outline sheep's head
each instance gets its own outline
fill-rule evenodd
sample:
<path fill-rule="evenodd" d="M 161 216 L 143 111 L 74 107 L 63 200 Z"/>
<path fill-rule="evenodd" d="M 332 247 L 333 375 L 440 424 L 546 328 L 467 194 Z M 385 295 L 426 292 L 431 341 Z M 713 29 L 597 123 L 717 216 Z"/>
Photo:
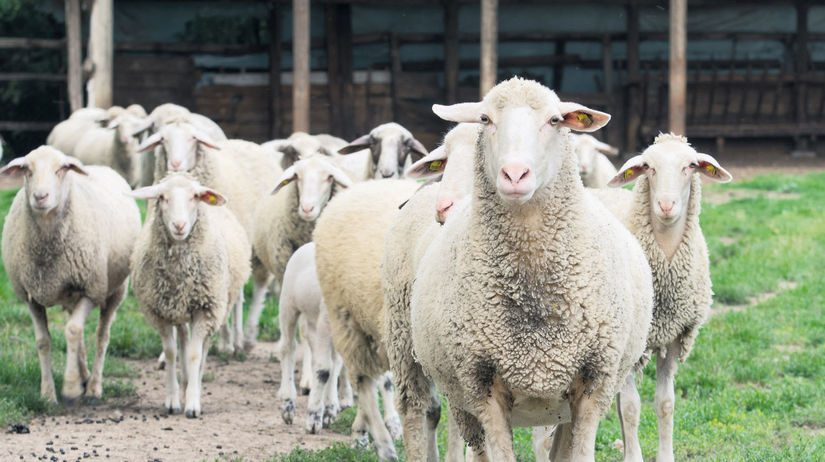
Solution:
<path fill-rule="evenodd" d="M 429 153 L 426 149 L 406 128 L 396 123 L 392 122 L 376 126 L 370 133 L 359 138 L 339 150 L 339 154 L 351 154 L 366 149 L 370 149 L 371 155 L 371 169 L 374 179 L 391 178 L 399 178 L 408 157 L 413 161 L 418 161 Z"/>
<path fill-rule="evenodd" d="M 316 155 L 308 158 L 299 160 L 284 171 L 273 193 L 277 193 L 283 187 L 294 181 L 298 190 L 298 197 L 297 212 L 299 217 L 307 221 L 315 221 L 333 194 L 333 188 L 335 184 L 344 188 L 351 186 L 351 181 L 348 176 L 328 159 L 323 156 Z"/>
<path fill-rule="evenodd" d="M 295 132 L 288 138 L 277 145 L 276 149 L 283 154 L 281 164 L 282 168 L 286 169 L 297 161 L 317 155 L 332 156 L 333 152 L 328 148 L 318 136 L 308 134 L 304 132 Z"/>
<path fill-rule="evenodd" d="M 692 176 L 697 172 L 714 181 L 723 183 L 731 181 L 732 177 L 712 156 L 697 152 L 684 137 L 671 134 L 660 134 L 651 145 L 643 153 L 628 160 L 622 167 L 619 172 L 607 185 L 614 187 L 619 187 L 633 181 L 643 175 L 647 176 L 649 183 L 651 213 L 664 225 L 671 225 L 679 221 L 684 214 L 691 190 Z"/>
<path fill-rule="evenodd" d="M 38 216 L 47 215 L 60 207 L 67 201 L 72 175 L 77 174 L 87 175 L 82 163 L 78 159 L 68 156 L 50 146 L 41 146 L 24 157 L 17 158 L 8 163 L 0 172 L 1 176 L 23 176 L 28 205 L 34 214 Z"/>
<path fill-rule="evenodd" d="M 175 241 L 183 241 L 187 239 L 198 219 L 199 208 L 201 203 L 211 206 L 220 206 L 226 204 L 226 198 L 216 191 L 201 185 L 186 173 L 171 173 L 157 184 L 138 189 L 130 193 L 132 197 L 143 199 L 157 199 L 156 206 L 168 236 Z"/>
<path fill-rule="evenodd" d="M 137 139 L 135 133 L 141 133 L 140 128 L 145 125 L 145 119 L 137 116 L 129 112 L 125 111 L 110 121 L 108 125 L 108 129 L 113 129 L 117 131 L 117 138 L 120 143 L 128 145 Z"/>
<path fill-rule="evenodd" d="M 158 131 L 144 140 L 137 148 L 138 152 L 144 152 L 163 145 L 167 171 L 174 172 L 184 172 L 192 170 L 197 164 L 199 160 L 201 145 L 214 149 L 220 149 L 210 137 L 193 125 L 185 122 L 176 122 L 161 126 Z"/>
<path fill-rule="evenodd" d="M 461 123 L 449 131 L 445 137 L 443 144 L 412 165 L 404 175 L 410 178 L 427 178 L 442 175 L 436 202 L 436 221 L 443 224 L 448 214 L 458 202 L 472 192 L 473 172 L 472 165 L 479 128 L 476 124 Z"/>
<path fill-rule="evenodd" d="M 609 115 L 572 102 L 561 102 L 553 91 L 536 82 L 515 77 L 500 83 L 489 92 L 480 103 L 461 103 L 449 106 L 433 105 L 433 111 L 444 120 L 482 124 L 479 140 L 487 179 L 496 187 L 499 197 L 506 202 L 524 203 L 532 198 L 535 192 L 554 180 L 560 169 L 569 142 L 567 129 L 593 131 L 605 125 L 610 119 Z"/>
<path fill-rule="evenodd" d="M 574 150 L 577 155 L 581 177 L 585 177 L 591 174 L 595 166 L 599 154 L 614 155 L 618 155 L 618 149 L 610 145 L 600 141 L 590 135 L 584 134 L 578 134 L 574 136 Z"/>

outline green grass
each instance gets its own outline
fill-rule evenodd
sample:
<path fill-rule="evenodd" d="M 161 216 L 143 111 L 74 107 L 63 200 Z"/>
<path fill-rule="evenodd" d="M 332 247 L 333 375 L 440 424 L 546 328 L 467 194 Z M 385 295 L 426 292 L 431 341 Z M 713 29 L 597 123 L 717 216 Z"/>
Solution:
<path fill-rule="evenodd" d="M 702 222 L 709 248 L 716 304 L 747 304 L 753 297 L 792 285 L 772 298 L 743 310 L 732 310 L 711 318 L 702 330 L 691 355 L 676 375 L 675 460 L 730 461 L 821 461 L 825 452 L 825 316 L 825 213 L 821 212 L 825 197 L 825 173 L 800 176 L 770 176 L 733 184 L 705 186 L 705 191 L 748 190 L 756 193 L 719 205 L 704 204 Z M 27 308 L 15 298 L 4 272 L 0 270 L 0 425 L 26 420 L 34 414 L 59 412 L 39 399 L 39 365 Z M 105 400 L 131 396 L 136 390 L 131 381 L 134 372 L 123 358 L 153 358 L 161 351 L 156 333 L 146 325 L 131 295 L 120 309 L 112 330 L 111 353 L 106 365 Z M 657 443 L 656 418 L 652 406 L 655 383 L 655 367 L 646 368 L 639 389 L 643 403 L 640 432 L 643 453 L 648 461 L 655 456 Z M 273 455 L 273 461 L 364 461 L 377 460 L 372 449 L 351 449 L 348 444 L 338 444 L 321 451 L 294 450 L 288 454 Z M 621 453 L 611 447 L 622 436 L 614 408 L 603 418 L 596 441 L 597 461 L 621 461 Z M 65 344 L 62 331 L 66 316 L 54 307 L 49 312 L 53 338 L 53 368 L 58 389 L 62 378 Z M 262 337 L 268 340 L 278 339 L 277 303 L 269 299 L 263 318 Z M 516 429 L 514 438 L 518 461 L 533 461 L 530 429 Z M 345 410 L 330 430 L 348 434 L 355 410 Z M 443 455 L 446 442 L 446 412 L 439 429 L 439 447 Z M 13 193 L 1 192 L 0 214 L 5 215 Z M 87 324 L 87 345 L 92 346 L 96 313 Z M 776 198 L 776 193 L 795 193 L 785 198 Z M 404 449 L 397 443 L 402 460 Z"/>

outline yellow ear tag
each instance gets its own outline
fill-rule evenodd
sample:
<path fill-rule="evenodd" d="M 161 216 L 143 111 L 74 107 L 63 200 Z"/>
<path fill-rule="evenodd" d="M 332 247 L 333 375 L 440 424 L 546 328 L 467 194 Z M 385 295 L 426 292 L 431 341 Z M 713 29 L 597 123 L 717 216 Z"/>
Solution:
<path fill-rule="evenodd" d="M 429 165 L 428 169 L 431 171 L 438 171 L 441 167 L 444 161 L 440 160 L 434 160 L 429 163 Z"/>
<path fill-rule="evenodd" d="M 590 115 L 586 113 L 580 112 L 577 113 L 577 118 L 579 122 L 583 124 L 585 128 L 589 127 L 592 125 L 593 121 Z"/>
<path fill-rule="evenodd" d="M 217 197 L 213 194 L 209 194 L 207 197 L 207 202 L 211 205 L 215 205 L 219 202 L 218 201 Z"/>
<path fill-rule="evenodd" d="M 705 166 L 705 170 L 712 176 L 716 176 L 717 171 L 716 167 L 709 163 L 708 162 Z"/>
<path fill-rule="evenodd" d="M 624 177 L 625 181 L 630 180 L 634 173 L 634 169 L 632 168 L 628 168 L 624 173 Z"/>
<path fill-rule="evenodd" d="M 287 185 L 292 180 L 288 179 L 281 182 L 282 187 L 283 186 Z"/>

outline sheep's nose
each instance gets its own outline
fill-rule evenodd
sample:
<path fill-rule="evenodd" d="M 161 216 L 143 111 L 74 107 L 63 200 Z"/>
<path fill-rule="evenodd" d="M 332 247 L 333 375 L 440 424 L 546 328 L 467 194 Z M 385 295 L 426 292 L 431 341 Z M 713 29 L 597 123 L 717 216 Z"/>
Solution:
<path fill-rule="evenodd" d="M 670 212 L 673 208 L 675 204 L 675 201 L 669 200 L 660 200 L 659 199 L 658 204 L 661 210 L 666 213 Z"/>
<path fill-rule="evenodd" d="M 180 161 L 174 161 L 170 163 L 175 171 L 179 170 L 181 163 Z"/>
<path fill-rule="evenodd" d="M 525 165 L 518 163 L 511 163 L 502 167 L 500 173 L 503 179 L 514 186 L 530 177 L 530 169 Z"/>
<path fill-rule="evenodd" d="M 185 226 L 185 222 L 179 221 L 178 222 L 174 222 L 173 225 L 178 233 L 183 231 Z"/>
<path fill-rule="evenodd" d="M 437 221 L 440 223 L 444 223 L 448 211 L 452 208 L 454 204 L 454 200 L 444 200 L 438 202 L 436 208 L 437 214 L 436 212 Z"/>
<path fill-rule="evenodd" d="M 381 174 L 383 177 L 384 178 L 390 178 L 394 176 L 395 172 L 389 171 L 391 172 L 388 172 L 382 171 Z"/>
<path fill-rule="evenodd" d="M 43 202 L 44 201 L 49 197 L 49 193 L 48 192 L 44 192 L 42 193 L 33 193 L 34 199 L 39 203 Z"/>
<path fill-rule="evenodd" d="M 312 205 L 302 205 L 301 208 L 304 213 L 308 214 L 312 212 L 314 210 L 314 206 Z"/>

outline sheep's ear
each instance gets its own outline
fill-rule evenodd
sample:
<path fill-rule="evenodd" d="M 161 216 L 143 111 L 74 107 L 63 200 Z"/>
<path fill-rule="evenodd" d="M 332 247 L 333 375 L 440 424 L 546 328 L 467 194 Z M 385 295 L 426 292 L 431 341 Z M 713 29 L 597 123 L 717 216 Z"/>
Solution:
<path fill-rule="evenodd" d="M 733 177 L 728 171 L 721 167 L 717 161 L 711 156 L 707 154 L 699 153 L 697 154 L 698 160 L 698 166 L 695 170 L 716 182 L 722 183 L 726 183 L 731 181 Z"/>
<path fill-rule="evenodd" d="M 569 102 L 561 102 L 559 107 L 561 114 L 564 119 L 560 125 L 579 131 L 588 132 L 592 132 L 602 127 L 607 124 L 611 117 L 609 114 L 591 109 L 577 103 Z"/>
<path fill-rule="evenodd" d="M 151 119 L 145 119 L 133 129 L 131 135 L 135 137 L 150 129 L 152 127 L 153 123 Z"/>
<path fill-rule="evenodd" d="M 296 179 L 297 179 L 297 173 L 294 165 L 286 169 L 280 177 L 277 185 L 271 194 L 275 194 L 285 186 Z"/>
<path fill-rule="evenodd" d="M 447 106 L 435 104 L 432 107 L 433 112 L 442 119 L 459 123 L 463 122 L 470 123 L 484 123 L 481 118 L 484 114 L 484 106 L 483 102 L 476 102 L 474 103 L 460 103 Z"/>
<path fill-rule="evenodd" d="M 209 205 L 216 206 L 220 206 L 225 205 L 227 201 L 226 197 L 215 191 L 211 189 L 207 188 L 203 188 L 198 191 L 198 196 L 199 200 Z"/>
<path fill-rule="evenodd" d="M 11 161 L 4 167 L 0 171 L 0 176 L 17 177 L 23 174 L 28 168 L 25 157 L 19 157 Z"/>
<path fill-rule="evenodd" d="M 330 164 L 329 170 L 335 183 L 343 188 L 347 188 L 352 186 L 352 181 L 346 173 L 342 170 Z"/>
<path fill-rule="evenodd" d="M 70 170 L 82 175 L 88 176 L 88 172 L 84 168 L 84 166 L 80 160 L 76 158 L 70 156 L 66 156 L 65 160 L 62 166 L 63 170 L 64 169 Z"/>
<path fill-rule="evenodd" d="M 424 157 L 428 155 L 428 151 L 421 142 L 414 138 L 410 138 L 405 143 L 407 147 L 409 153 L 412 157 L 412 161 L 417 161 Z"/>
<path fill-rule="evenodd" d="M 411 165 L 405 173 L 405 177 L 417 179 L 429 178 L 433 176 L 442 174 L 446 166 L 447 160 L 447 153 L 443 144 L 422 158 Z"/>
<path fill-rule="evenodd" d="M 622 166 L 617 175 L 608 182 L 608 187 L 620 187 L 634 181 L 640 176 L 646 173 L 648 167 L 642 156 L 638 155 L 630 159 Z"/>
<path fill-rule="evenodd" d="M 219 150 L 221 149 L 215 142 L 211 140 L 211 138 L 201 131 L 196 129 L 193 133 L 193 136 L 198 143 L 212 149 Z"/>
<path fill-rule="evenodd" d="M 127 195 L 139 199 L 154 199 L 158 197 L 165 189 L 165 185 L 161 184 L 157 184 L 153 185 L 144 187 L 131 191 L 124 193 Z"/>
<path fill-rule="evenodd" d="M 594 145 L 596 149 L 603 154 L 608 155 L 614 155 L 612 156 L 618 155 L 619 151 L 618 148 L 612 146 L 606 143 L 596 140 Z"/>
<path fill-rule="evenodd" d="M 371 145 L 371 134 L 366 134 L 354 140 L 348 145 L 339 149 L 338 152 L 340 154 L 349 154 L 353 153 L 369 148 Z"/>
<path fill-rule="evenodd" d="M 140 145 L 136 149 L 138 153 L 145 152 L 154 148 L 160 144 L 163 140 L 161 133 L 156 133 L 146 138 L 142 143 L 141 141 Z"/>
<path fill-rule="evenodd" d="M 286 169 L 299 160 L 298 158 L 299 156 L 298 151 L 290 144 L 285 144 L 278 147 L 278 150 L 283 153 L 281 164 L 282 168 Z"/>

